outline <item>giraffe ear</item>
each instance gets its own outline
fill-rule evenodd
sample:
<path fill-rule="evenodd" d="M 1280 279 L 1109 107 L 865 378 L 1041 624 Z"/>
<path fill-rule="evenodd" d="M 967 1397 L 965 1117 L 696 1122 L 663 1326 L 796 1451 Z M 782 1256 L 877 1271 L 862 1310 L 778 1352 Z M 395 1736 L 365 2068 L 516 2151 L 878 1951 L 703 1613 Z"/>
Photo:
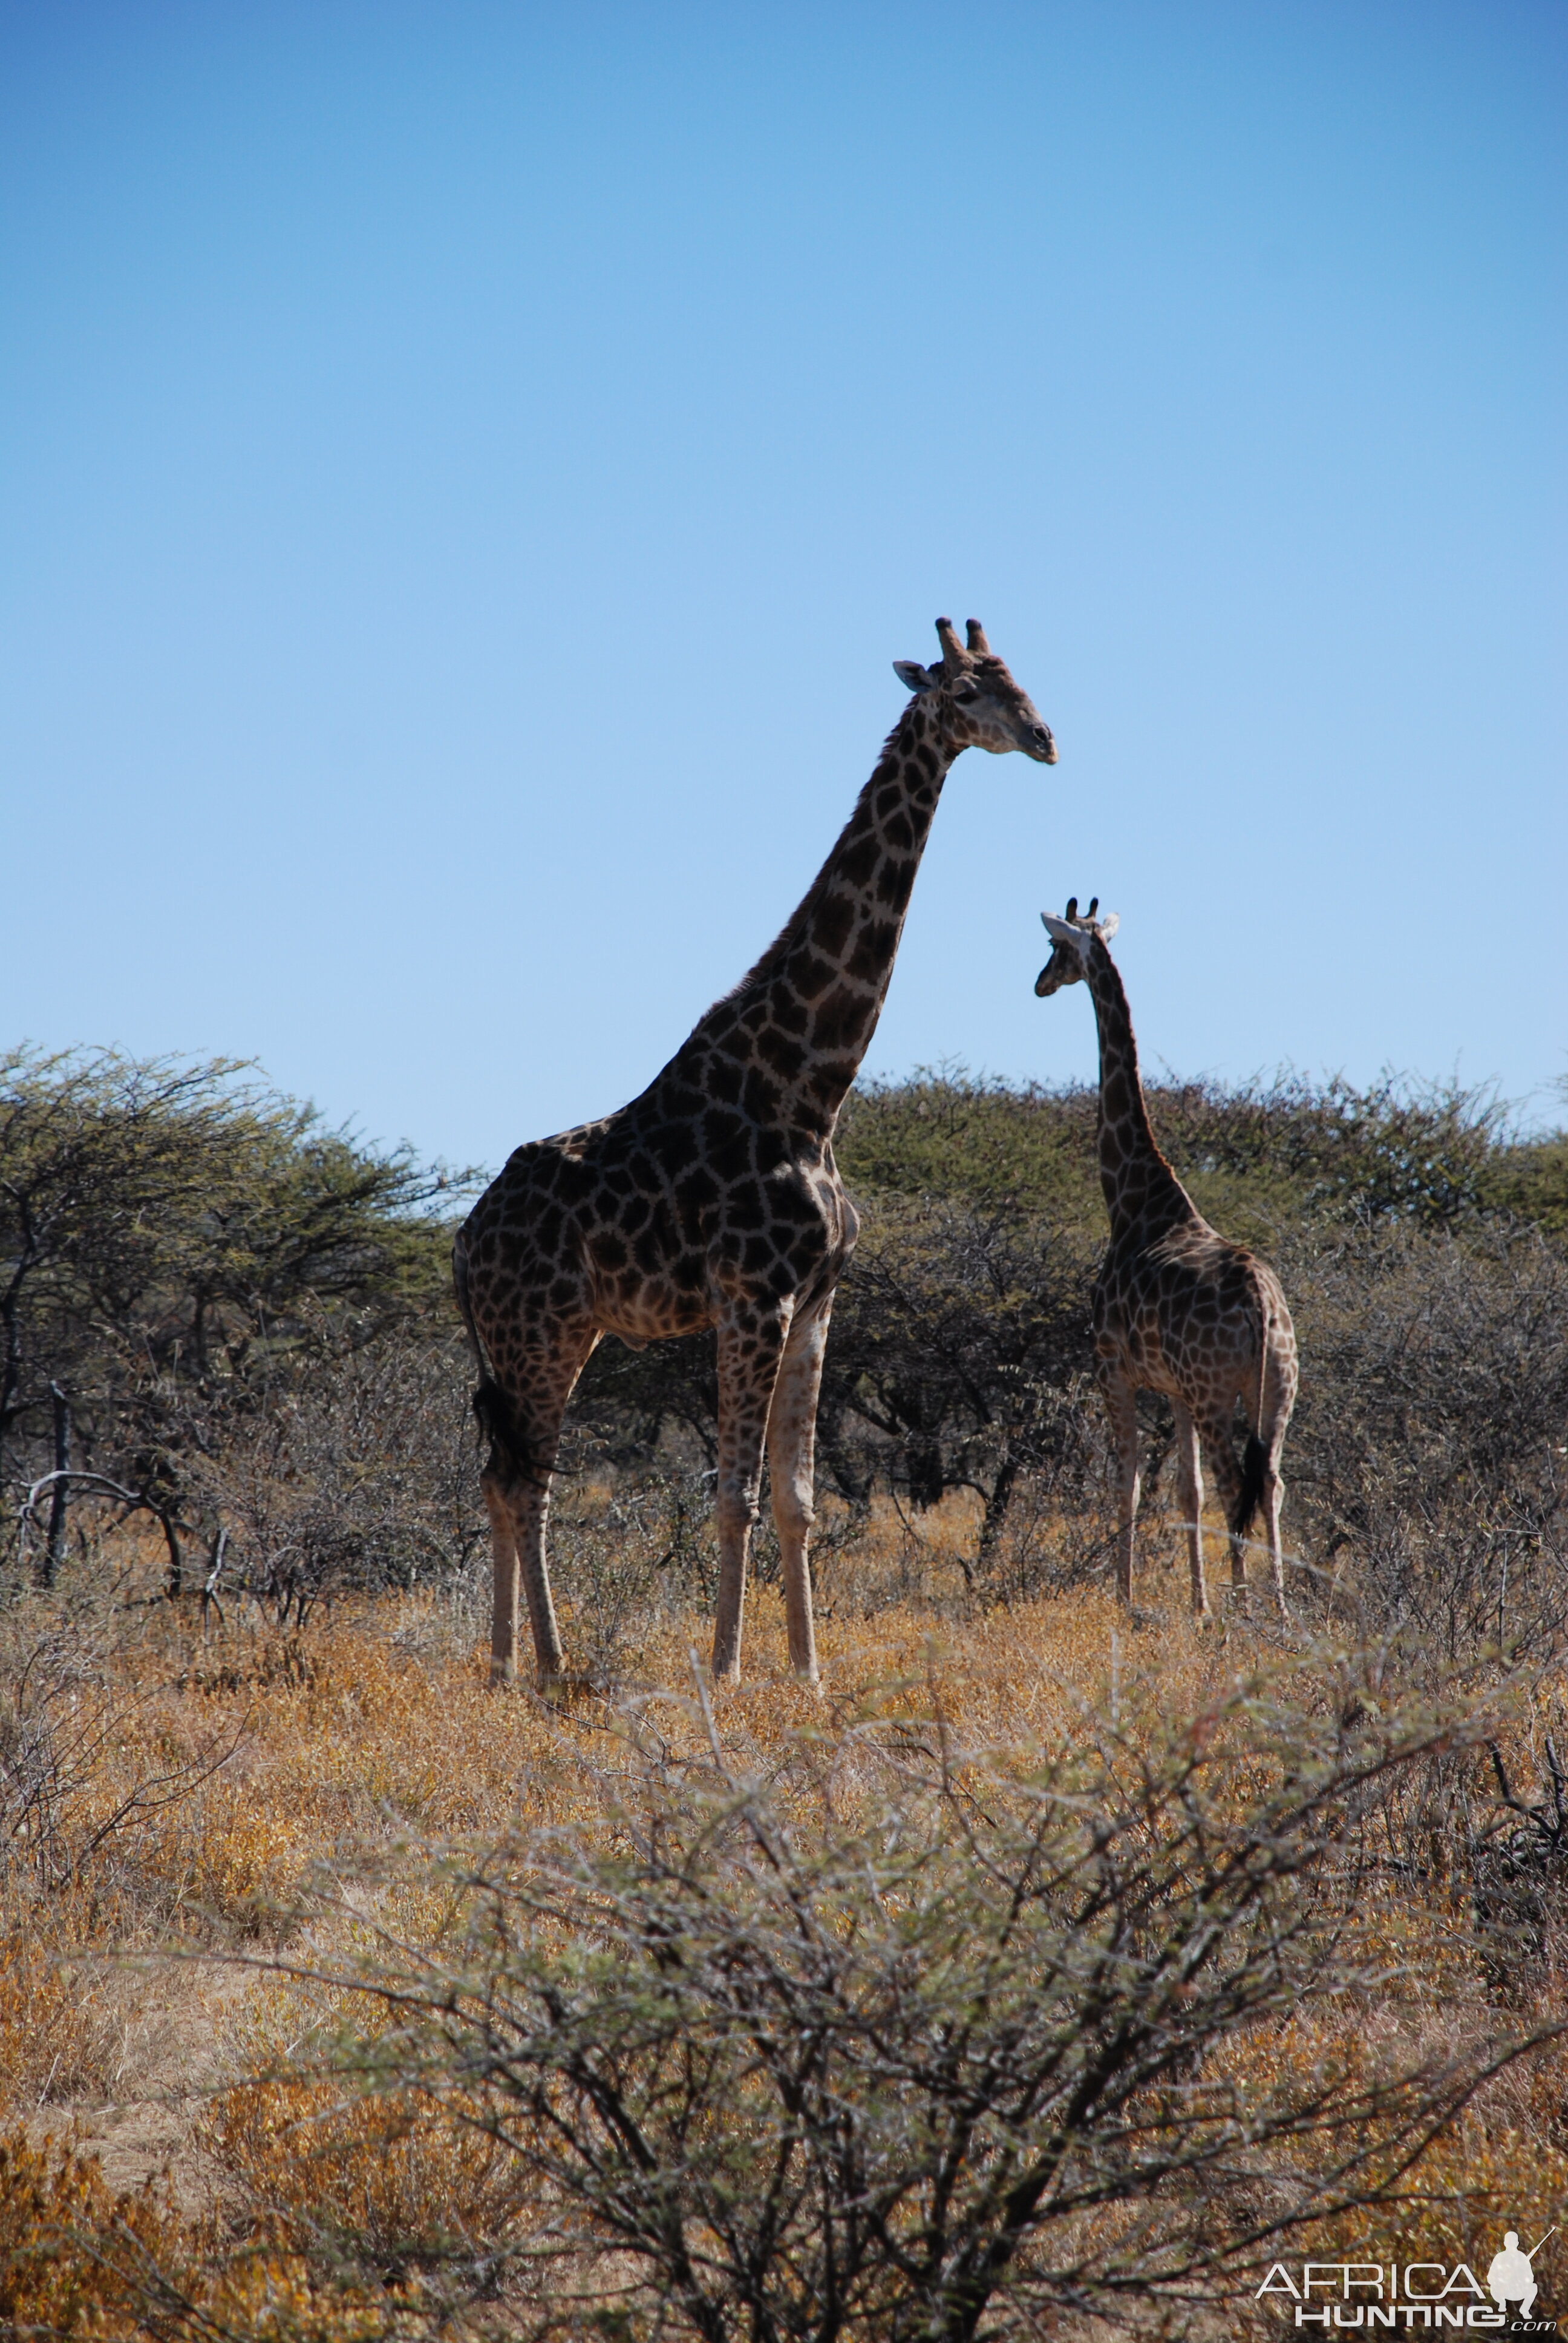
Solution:
<path fill-rule="evenodd" d="M 1075 948 L 1081 945 L 1081 932 L 1063 920 L 1043 912 L 1040 915 L 1043 924 L 1053 941 L 1059 944 L 1072 944 Z"/>
<path fill-rule="evenodd" d="M 893 665 L 895 673 L 910 690 L 918 695 L 936 689 L 937 680 L 923 665 L 910 660 L 894 660 Z"/>
<path fill-rule="evenodd" d="M 1108 944 L 1118 931 L 1120 924 L 1120 916 L 1115 914 L 1110 914 L 1098 923 L 1098 931 L 1102 941 Z"/>

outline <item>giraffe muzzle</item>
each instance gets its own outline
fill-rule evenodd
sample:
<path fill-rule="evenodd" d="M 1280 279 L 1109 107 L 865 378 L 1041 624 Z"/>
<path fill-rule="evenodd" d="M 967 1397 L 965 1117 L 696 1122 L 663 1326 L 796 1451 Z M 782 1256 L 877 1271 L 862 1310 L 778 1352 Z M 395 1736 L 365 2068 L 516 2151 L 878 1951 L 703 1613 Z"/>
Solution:
<path fill-rule="evenodd" d="M 1037 725 L 1032 729 L 1033 748 L 1031 752 L 1039 760 L 1052 766 L 1058 762 L 1058 753 L 1054 739 L 1049 728 L 1043 725 Z"/>

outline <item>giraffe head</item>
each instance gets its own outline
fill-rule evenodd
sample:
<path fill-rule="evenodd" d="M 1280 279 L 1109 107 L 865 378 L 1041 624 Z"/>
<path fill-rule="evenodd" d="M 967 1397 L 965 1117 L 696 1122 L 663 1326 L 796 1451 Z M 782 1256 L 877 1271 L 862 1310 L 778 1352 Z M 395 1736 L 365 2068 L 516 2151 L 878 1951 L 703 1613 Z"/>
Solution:
<path fill-rule="evenodd" d="M 968 646 L 961 645 L 949 618 L 936 621 L 942 659 L 930 669 L 914 661 L 894 661 L 895 672 L 917 697 L 930 695 L 932 717 L 955 753 L 972 746 L 998 754 L 1016 749 L 1042 763 L 1055 764 L 1058 754 L 1052 735 L 1029 697 L 1015 682 L 1003 661 L 991 653 L 979 620 L 967 621 Z"/>
<path fill-rule="evenodd" d="M 1110 913 L 1102 920 L 1097 919 L 1099 898 L 1092 899 L 1086 915 L 1079 916 L 1077 897 L 1069 900 L 1063 919 L 1042 913 L 1041 920 L 1053 941 L 1052 956 L 1037 979 L 1034 990 L 1038 997 L 1047 997 L 1064 986 L 1084 980 L 1087 973 L 1091 942 L 1096 939 L 1107 946 L 1119 929 L 1119 916 Z"/>

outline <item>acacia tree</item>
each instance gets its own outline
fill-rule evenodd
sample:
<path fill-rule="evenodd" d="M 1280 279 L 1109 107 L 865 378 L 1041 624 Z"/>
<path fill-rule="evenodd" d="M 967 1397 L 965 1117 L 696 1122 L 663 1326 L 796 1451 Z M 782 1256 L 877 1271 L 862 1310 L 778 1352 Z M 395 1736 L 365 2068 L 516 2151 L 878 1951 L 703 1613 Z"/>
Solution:
<path fill-rule="evenodd" d="M 1568 1202 L 1563 1137 L 1525 1141 L 1512 1134 L 1494 1094 L 1450 1083 L 1425 1086 L 1386 1076 L 1362 1089 L 1337 1078 L 1322 1084 L 1292 1073 L 1232 1088 L 1208 1081 L 1149 1084 L 1150 1113 L 1161 1145 L 1205 1209 L 1222 1196 L 1232 1209 L 1249 1199 L 1274 1220 L 1323 1214 L 1453 1227 L 1494 1210 L 1532 1212 L 1560 1228 Z M 849 1096 L 836 1142 L 839 1162 L 853 1188 L 901 1196 L 964 1198 L 986 1209 L 1011 1203 L 1087 1227 L 1103 1227 L 1094 1150 L 1098 1092 L 1091 1086 L 1016 1086 L 949 1067 L 898 1082 L 862 1084 Z"/>
<path fill-rule="evenodd" d="M 419 1166 L 407 1149 L 380 1152 L 321 1127 L 313 1111 L 260 1088 L 234 1062 L 135 1061 L 114 1052 L 41 1054 L 17 1051 L 0 1060 L 0 1481 L 35 1480 L 48 1461 L 45 1443 L 67 1394 L 80 1469 L 102 1468 L 173 1523 L 186 1480 L 180 1455 L 198 1435 L 196 1420 L 253 1403 L 281 1362 L 323 1340 L 360 1340 L 434 1293 L 444 1274 L 442 1233 L 430 1206 L 468 1178 Z"/>
<path fill-rule="evenodd" d="M 981 1557 L 993 1546 L 1022 1474 L 1047 1475 L 1081 1453 L 1082 1382 L 1090 1363 L 1087 1299 L 1093 1249 L 1078 1232 L 1014 1210 L 885 1200 L 845 1282 L 828 1374 L 838 1445 L 849 1446 L 847 1418 L 852 1414 L 879 1436 L 880 1467 L 921 1508 L 935 1504 L 949 1489 L 972 1489 L 982 1501 Z"/>

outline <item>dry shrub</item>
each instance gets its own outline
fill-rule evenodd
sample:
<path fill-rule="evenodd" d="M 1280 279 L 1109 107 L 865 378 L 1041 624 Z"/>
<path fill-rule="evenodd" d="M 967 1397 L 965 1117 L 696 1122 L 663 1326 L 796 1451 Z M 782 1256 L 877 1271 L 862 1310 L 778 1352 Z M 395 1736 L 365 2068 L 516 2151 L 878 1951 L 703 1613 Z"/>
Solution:
<path fill-rule="evenodd" d="M 193 1737 L 174 1728 L 156 1685 L 128 1684 L 114 1655 L 72 1623 L 50 1618 L 34 1604 L 15 1616 L 0 1646 L 0 1879 L 18 1878 L 45 1895 L 75 1889 L 91 1875 L 100 1891 L 126 1885 L 134 1872 L 136 1843 L 213 1779 L 232 1758 L 236 1742 L 211 1732 Z"/>
<path fill-rule="evenodd" d="M 158 1681 L 136 1683 L 102 1616 L 95 1622 L 75 1591 L 64 1616 L 35 1602 L 21 1604 L 0 1631 L 0 2104 L 17 2110 L 113 2096 L 127 2062 L 140 1987 L 104 1955 L 156 1941 L 181 1919 L 195 1845 L 190 1807 L 214 1794 L 236 1737 L 202 1716 L 180 1715 Z"/>
<path fill-rule="evenodd" d="M 122 2041 L 119 2007 L 98 1966 L 82 1956 L 83 1944 L 91 1940 L 93 1914 L 80 1907 L 65 1914 L 40 1915 L 35 1910 L 14 1910 L 0 1937 L 0 2108 L 32 2108 L 106 2092 L 112 2086 Z"/>
<path fill-rule="evenodd" d="M 256 1800 L 247 1783 L 216 1784 L 147 1834 L 137 1847 L 137 1871 L 149 1899 L 155 1889 L 171 1916 L 220 1938 L 266 1936 L 286 1926 L 295 1887 L 318 1847 L 306 1821 Z"/>
<path fill-rule="evenodd" d="M 0 2134 L 0 2334 L 89 2337 L 104 2343 L 145 2335 L 139 2288 L 126 2273 L 126 2261 L 181 2271 L 185 2260 L 183 2227 L 162 2191 L 116 2196 L 106 2187 L 95 2160 L 50 2140 L 36 2144 L 20 2130 Z"/>
<path fill-rule="evenodd" d="M 216 1778 L 101 1848 L 69 1891 L 13 1875 L 8 1981 L 21 2110 L 30 2110 L 59 2056 L 48 2104 L 115 2095 L 122 1999 L 164 1993 L 157 1974 L 102 1960 L 169 1930 L 205 1963 L 232 1946 L 248 1982 L 184 2054 L 219 2088 L 180 2173 L 182 2202 L 219 2189 L 220 2226 L 169 2231 L 162 2262 L 139 2265 L 145 2332 L 198 2334 L 217 2308 L 234 2336 L 489 2330 L 516 2335 L 546 2322 L 520 2247 L 562 2215 L 560 2198 L 522 2184 L 507 2139 L 464 2129 L 473 2104 L 454 2087 L 417 2101 L 392 2071 L 384 2105 L 347 2093 L 315 2063 L 342 2006 L 290 1985 L 266 1947 L 275 1933 L 293 1966 L 317 1966 L 377 1930 L 435 1956 L 451 1941 L 451 1873 L 401 1853 L 412 1832 L 470 1845 L 498 1832 L 624 1860 L 662 1799 L 678 1845 L 725 1796 L 687 1656 L 709 1627 L 670 1564 L 624 1613 L 616 1699 L 585 1694 L 559 1706 L 488 1694 L 466 1611 L 434 1594 L 320 1608 L 282 1669 L 276 1631 L 249 1608 L 203 1635 L 195 1606 L 139 1605 L 135 1576 L 105 1586 L 98 1625 L 78 1606 L 74 1625 L 105 1686 L 134 1689 L 132 1755 L 166 1768 L 217 1735 L 236 1755 Z M 765 1582 L 749 1607 L 749 1681 L 714 1715 L 724 1765 L 780 1818 L 808 1868 L 839 1829 L 909 1848 L 941 1747 L 984 1751 L 1002 1782 L 1114 1746 L 1129 1799 L 1181 1719 L 1209 1715 L 1269 1654 L 1261 1631 L 1239 1621 L 1205 1635 L 1179 1613 L 1139 1626 L 1093 1590 L 996 1608 L 965 1587 L 960 1558 L 976 1520 L 961 1495 L 920 1516 L 879 1498 L 833 1558 L 824 1594 L 825 1700 L 789 1678 L 781 1603 Z M 1351 1829 L 1325 1851 L 1332 1914 L 1359 1882 L 1347 1925 L 1382 1966 L 1375 1988 L 1233 2027 L 1175 2087 L 1221 2084 L 1271 2107 L 1312 2087 L 1379 2087 L 1422 2064 L 1454 2074 L 1483 2048 L 1552 2021 L 1552 1988 L 1522 1910 L 1476 1932 L 1477 1864 L 1495 1844 L 1519 1873 L 1525 1820 L 1504 1807 L 1478 1724 L 1362 1787 Z M 1563 2066 L 1545 2056 L 1486 2087 L 1409 2175 L 1407 2201 L 1375 2217 L 1401 2238 L 1451 2238 L 1463 2224 L 1466 2165 L 1515 2199 L 1510 2217 L 1554 2218 L 1565 2093 Z M 1431 1676 L 1396 1638 L 1363 1650 L 1318 1645 L 1297 1661 L 1294 1698 L 1316 1734 L 1355 1756 L 1407 1714 L 1411 1681 Z M 561 2331 L 644 2333 L 626 2298 L 628 2263 L 579 2225 L 551 2284 Z M 1543 1735 L 1563 1732 L 1561 1683 L 1547 1671 L 1492 1728 L 1511 1785 L 1526 1804 L 1550 1799 Z M 1089 2268 L 1141 2249 L 1128 2208 L 1106 2203 L 1061 2217 L 1053 2232 Z M 1234 1795 L 1257 1798 L 1282 1783 L 1292 1737 L 1283 1721 L 1231 1755 Z M 300 1860 L 310 1853 L 369 1883 L 336 1914 L 318 1900 L 297 1935 Z M 1211 2195 L 1214 2234 L 1234 2240 L 1257 2209 L 1240 2177 Z M 721 1855 L 703 1926 L 745 1921 Z M 614 1563 L 611 1491 L 572 1501 Z M 605 1947 L 590 1928 L 556 1933 L 555 1954 L 590 1964 Z M 669 1515 L 648 1509 L 637 1571 L 658 1562 Z M 686 2036 L 699 2046 L 713 2032 L 709 2009 L 693 2007 Z M 1331 2246 L 1362 2235 L 1351 2214 L 1321 2231 Z M 890 1795 L 890 1764 L 913 1774 L 919 1795 Z M 1524 2142 L 1540 2140 L 1539 2179 L 1526 2187 Z M 592 2327 L 618 2306 L 630 2324 Z M 91 2263 L 95 2242 L 60 2245 Z M 1172 2331 L 1199 2331 L 1190 2305 Z"/>
<path fill-rule="evenodd" d="M 321 1978 L 374 2007 L 374 2021 L 285 2077 L 307 2094 L 331 2076 L 372 2093 L 395 2139 L 420 2107 L 497 2150 L 507 2221 L 439 2241 L 444 2284 L 493 2287 L 498 2270 L 557 2269 L 548 2310 L 509 2299 L 510 2332 L 550 2335 L 604 2305 L 613 2278 L 627 2334 L 805 2337 L 1017 2334 L 1065 2312 L 1209 2300 L 1261 2257 L 1354 2207 L 1399 2209 L 1411 2161 L 1532 2038 L 1496 2025 L 1458 1911 L 1402 1900 L 1381 1857 L 1382 1811 L 1424 1763 L 1495 1735 L 1505 1698 L 1344 1700 L 1369 1674 L 1362 1656 L 1341 1652 L 1235 1687 L 1172 1719 L 1129 1686 L 1121 1723 L 1085 1702 L 1050 1735 L 988 1751 L 960 1745 L 945 1715 L 906 1685 L 847 1730 L 771 1735 L 766 1767 L 742 1773 L 701 1703 L 622 1746 L 590 1819 L 434 1855 L 426 1896 L 450 1908 L 434 1938 L 368 1915 L 411 1875 L 404 1850 L 336 1910 L 370 1946 Z M 403 2222 L 400 2269 L 438 2258 L 391 2171 L 373 2210 Z M 390 2246 L 357 2183 L 363 2254 L 384 2269 Z"/>
<path fill-rule="evenodd" d="M 262 2227 L 236 2248 L 213 2219 L 187 2222 L 158 2180 L 136 2192 L 110 2189 L 96 2158 L 52 2138 L 37 2142 L 14 2130 L 0 2136 L 0 2336 L 79 2338 L 81 2343 L 174 2343 L 176 2337 L 226 2343 L 367 2343 L 397 2331 L 397 2298 L 332 2286 L 277 2234 Z"/>
<path fill-rule="evenodd" d="M 471 1362 L 465 1343 L 445 1318 L 433 1316 L 428 1323 L 397 1322 L 371 1339 L 322 1333 L 314 1348 L 289 1363 L 245 1409 L 213 1412 L 198 1395 L 181 1394 L 181 1453 L 193 1505 L 230 1532 L 232 1542 L 216 1592 L 231 1604 L 247 1594 L 280 1621 L 302 1624 L 323 1598 L 346 1592 L 445 1584 L 462 1575 L 486 1540 L 470 1433 Z"/>
<path fill-rule="evenodd" d="M 553 1564 L 566 1596 L 565 1610 L 578 1680 L 596 1692 L 614 1694 L 635 1669 L 650 1634 L 694 1608 L 708 1611 L 716 1600 L 718 1581 L 717 1539 L 712 1519 L 713 1474 L 663 1463 L 647 1466 L 634 1476 L 594 1477 L 574 1473 L 564 1479 L 552 1523 Z M 754 1541 L 760 1582 L 769 1578 L 770 1541 L 766 1532 Z"/>
<path fill-rule="evenodd" d="M 267 2216 L 276 2234 L 317 2262 L 395 2285 L 455 2259 L 471 2264 L 477 2247 L 502 2253 L 528 2192 L 516 2158 L 481 2128 L 416 2097 L 344 2101 L 342 2091 L 298 2081 L 266 2080 L 235 2087 L 216 2098 L 201 2127 L 203 2144 L 243 2195 L 251 2214 Z"/>
<path fill-rule="evenodd" d="M 1388 2260 L 1396 2257 L 1401 2263 L 1432 2260 L 1449 2268 L 1461 2260 L 1483 2273 L 1506 2228 L 1521 2229 L 1529 2244 L 1568 2223 L 1568 2155 L 1532 2123 L 1521 2127 L 1462 2116 L 1434 2141 L 1411 2170 L 1395 2204 L 1376 2209 L 1360 2208 L 1324 2221 L 1291 2251 L 1317 2260 Z M 1561 2282 L 1545 2288 L 1554 2306 L 1562 2302 Z"/>

